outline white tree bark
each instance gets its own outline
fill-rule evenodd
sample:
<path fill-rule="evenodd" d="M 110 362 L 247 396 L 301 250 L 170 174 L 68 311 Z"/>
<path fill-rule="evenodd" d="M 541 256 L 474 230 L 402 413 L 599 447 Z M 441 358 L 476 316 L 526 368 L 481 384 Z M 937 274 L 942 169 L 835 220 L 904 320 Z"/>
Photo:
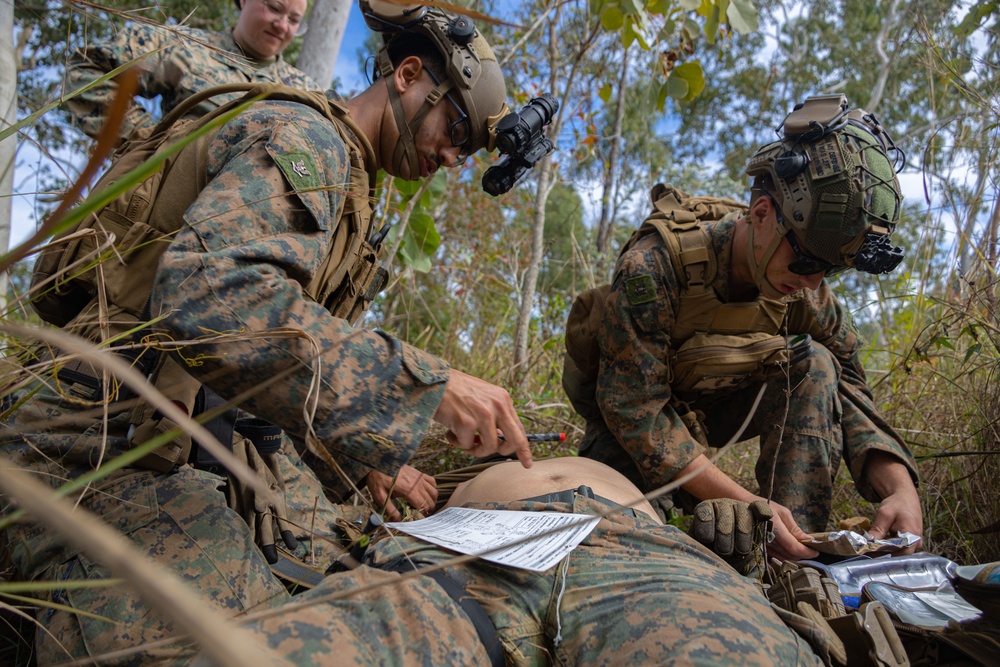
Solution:
<path fill-rule="evenodd" d="M 16 121 L 17 102 L 16 93 L 17 65 L 14 54 L 13 29 L 14 10 L 12 0 L 0 0 L 0 129 L 8 127 Z M 0 142 L 0 254 L 7 253 L 10 236 L 14 170 L 17 136 L 13 135 Z M 8 278 L 5 272 L 0 274 L 0 312 L 5 311 L 7 300 Z"/>
<path fill-rule="evenodd" d="M 308 30 L 305 36 L 301 52 L 296 66 L 318 83 L 328 88 L 331 84 L 336 63 L 343 38 L 353 0 L 316 0 L 308 19 Z"/>

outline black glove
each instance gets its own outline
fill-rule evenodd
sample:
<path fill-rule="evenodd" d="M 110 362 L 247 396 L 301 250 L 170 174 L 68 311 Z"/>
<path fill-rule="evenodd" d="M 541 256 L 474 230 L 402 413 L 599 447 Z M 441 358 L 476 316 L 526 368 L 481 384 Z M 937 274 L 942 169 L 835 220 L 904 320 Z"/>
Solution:
<path fill-rule="evenodd" d="M 284 485 L 275 460 L 275 453 L 261 454 L 249 439 L 243 438 L 234 442 L 233 453 L 240 462 L 246 465 L 271 492 L 269 497 L 257 493 L 234 476 L 230 474 L 227 495 L 228 505 L 242 516 L 250 528 L 252 537 L 270 564 L 277 563 L 278 557 L 275 542 L 275 528 L 288 548 L 294 551 L 299 545 L 291 530 L 291 526 L 287 521 L 287 514 L 284 497 Z"/>

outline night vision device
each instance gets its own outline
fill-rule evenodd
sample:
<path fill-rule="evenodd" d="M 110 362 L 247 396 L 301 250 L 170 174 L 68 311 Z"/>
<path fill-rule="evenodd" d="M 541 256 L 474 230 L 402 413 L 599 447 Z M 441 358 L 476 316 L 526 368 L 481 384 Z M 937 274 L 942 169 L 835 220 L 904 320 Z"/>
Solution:
<path fill-rule="evenodd" d="M 500 163 L 487 169 L 482 178 L 483 190 L 494 197 L 509 191 L 521 176 L 539 160 L 553 151 L 553 143 L 545 137 L 543 130 L 551 121 L 560 105 L 552 94 L 545 94 L 533 99 L 518 112 L 508 114 L 497 122 L 495 144 L 500 153 L 505 156 Z"/>

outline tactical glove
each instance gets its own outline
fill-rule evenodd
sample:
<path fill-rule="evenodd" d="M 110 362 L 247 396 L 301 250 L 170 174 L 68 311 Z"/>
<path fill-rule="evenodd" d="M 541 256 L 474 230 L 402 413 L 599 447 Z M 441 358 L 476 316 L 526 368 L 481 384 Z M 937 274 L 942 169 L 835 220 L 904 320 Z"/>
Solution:
<path fill-rule="evenodd" d="M 763 499 L 749 503 L 726 498 L 719 498 L 701 502 L 695 508 L 689 535 L 721 557 L 743 575 L 753 570 L 757 549 L 762 543 L 767 530 L 767 524 L 774 515 L 769 505 Z"/>
<path fill-rule="evenodd" d="M 249 439 L 241 438 L 234 442 L 233 454 L 254 473 L 259 481 L 270 490 L 270 495 L 259 494 L 232 475 L 229 476 L 227 498 L 229 506 L 242 516 L 250 528 L 252 537 L 263 553 L 268 563 L 272 564 L 278 561 L 275 539 L 276 528 L 288 549 L 294 551 L 299 545 L 291 530 L 292 526 L 288 522 L 284 495 L 285 491 L 282 477 L 277 466 L 276 453 L 261 454 Z"/>

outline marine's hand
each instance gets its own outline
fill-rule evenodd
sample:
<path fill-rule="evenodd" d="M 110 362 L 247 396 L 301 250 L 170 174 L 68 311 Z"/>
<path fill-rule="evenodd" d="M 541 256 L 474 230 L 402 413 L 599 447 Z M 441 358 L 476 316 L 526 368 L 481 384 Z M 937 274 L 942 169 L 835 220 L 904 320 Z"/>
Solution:
<path fill-rule="evenodd" d="M 810 559 L 817 556 L 818 552 L 802 544 L 800 540 L 808 539 L 808 535 L 797 525 L 789 509 L 771 500 L 768 504 L 774 513 L 773 524 L 774 540 L 768 544 L 768 555 L 782 560 L 793 560 Z"/>
<path fill-rule="evenodd" d="M 728 498 L 718 498 L 701 502 L 695 507 L 690 535 L 723 558 L 748 555 L 753 549 L 755 529 L 758 525 L 769 520 L 774 516 L 769 505 L 763 501 L 756 501 L 752 504 Z"/>
<path fill-rule="evenodd" d="M 881 539 L 893 532 L 908 532 L 922 537 L 923 528 L 920 502 L 915 486 L 907 468 L 900 459 L 890 453 L 881 451 L 869 452 L 865 466 L 864 475 L 871 483 L 875 491 L 883 499 L 878 508 L 873 526 L 869 532 L 874 538 Z M 920 543 L 900 552 L 896 555 L 906 555 L 914 552 Z"/>
<path fill-rule="evenodd" d="M 366 478 L 366 484 L 376 508 L 383 508 L 389 519 L 395 521 L 403 518 L 397 508 L 390 502 L 388 498 L 401 498 L 414 508 L 426 512 L 433 510 L 437 499 L 436 483 L 433 477 L 427 475 L 408 465 L 403 465 L 395 477 L 372 470 Z"/>
<path fill-rule="evenodd" d="M 517 415 L 508 392 L 502 388 L 456 370 L 452 370 L 443 398 L 434 416 L 435 420 L 448 428 L 447 438 L 450 444 L 478 457 L 484 457 L 497 452 L 504 455 L 515 454 L 525 468 L 530 467 L 532 462 L 530 449 L 522 423 Z M 497 438 L 498 432 L 504 435 L 505 441 Z"/>
<path fill-rule="evenodd" d="M 273 564 L 279 560 L 275 544 L 276 532 L 288 548 L 294 551 L 299 545 L 287 520 L 283 480 L 276 461 L 277 453 L 261 454 L 249 439 L 242 438 L 234 442 L 233 453 L 239 461 L 250 469 L 270 492 L 266 495 L 258 493 L 241 482 L 237 477 L 230 475 L 227 490 L 228 504 L 242 516 L 250 528 L 252 537 L 263 553 L 267 562 Z"/>
<path fill-rule="evenodd" d="M 904 488 L 884 498 L 877 510 L 874 523 L 869 532 L 875 539 L 881 539 L 899 532 L 907 532 L 922 537 L 922 513 L 918 496 L 914 488 Z M 896 555 L 905 555 L 914 553 L 918 547 L 919 543 L 895 554 Z"/>
<path fill-rule="evenodd" d="M 773 517 L 772 509 L 765 501 L 759 500 L 749 503 L 728 498 L 717 498 L 699 503 L 695 508 L 693 515 L 693 521 L 689 534 L 725 560 L 743 575 L 751 571 L 757 559 L 756 554 L 764 539 L 764 531 L 768 521 Z"/>

